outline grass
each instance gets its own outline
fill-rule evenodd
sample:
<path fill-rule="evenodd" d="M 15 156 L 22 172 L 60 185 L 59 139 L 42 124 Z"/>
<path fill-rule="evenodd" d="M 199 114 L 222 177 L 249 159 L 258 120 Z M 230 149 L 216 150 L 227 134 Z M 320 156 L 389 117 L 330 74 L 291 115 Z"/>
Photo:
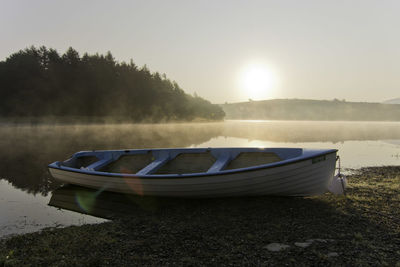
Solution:
<path fill-rule="evenodd" d="M 378 167 L 360 169 L 349 178 L 349 186 L 346 196 L 336 196 L 327 193 L 321 196 L 305 198 L 264 197 L 191 200 L 169 199 L 156 200 L 143 198 L 141 205 L 132 206 L 130 216 L 121 216 L 110 222 L 94 225 L 75 226 L 59 229 L 49 228 L 37 233 L 21 235 L 0 241 L 0 266 L 101 266 L 116 265 L 189 266 L 208 265 L 219 266 L 242 265 L 262 266 L 273 265 L 311 265 L 400 266 L 400 167 Z M 266 246 L 271 243 L 279 243 L 289 245 L 287 249 L 276 252 L 269 251 Z M 306 242 L 310 239 L 319 239 L 304 248 L 293 245 L 297 242 Z"/>

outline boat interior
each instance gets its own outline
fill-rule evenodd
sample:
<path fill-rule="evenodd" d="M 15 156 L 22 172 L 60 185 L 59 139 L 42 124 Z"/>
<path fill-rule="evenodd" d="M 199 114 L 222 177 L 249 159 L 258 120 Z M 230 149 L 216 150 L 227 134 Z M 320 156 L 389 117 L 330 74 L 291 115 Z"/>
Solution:
<path fill-rule="evenodd" d="M 143 150 L 103 151 L 79 152 L 75 154 L 69 159 L 60 164 L 63 166 L 91 171 L 145 175 L 189 174 L 198 173 L 214 173 L 226 170 L 232 170 L 268 164 L 281 161 L 290 158 L 298 156 L 302 154 L 302 149 L 290 148 L 265 149 L 253 148 L 227 148 L 199 149 L 165 149 Z"/>

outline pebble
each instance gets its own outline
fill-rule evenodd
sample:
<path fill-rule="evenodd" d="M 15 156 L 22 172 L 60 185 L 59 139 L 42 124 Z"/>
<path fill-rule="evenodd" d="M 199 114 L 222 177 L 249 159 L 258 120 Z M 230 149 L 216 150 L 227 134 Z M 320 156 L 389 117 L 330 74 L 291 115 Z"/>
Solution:
<path fill-rule="evenodd" d="M 336 252 L 330 252 L 326 255 L 329 257 L 336 257 L 340 255 Z"/>
<path fill-rule="evenodd" d="M 298 247 L 305 248 L 311 245 L 313 243 L 311 242 L 295 242 L 294 245 Z"/>
<path fill-rule="evenodd" d="M 316 242 L 325 243 L 335 241 L 332 239 L 309 239 L 307 240 L 305 241 L 307 242 L 295 242 L 294 245 L 298 247 L 305 248 L 309 246 L 313 243 Z"/>
<path fill-rule="evenodd" d="M 335 240 L 333 239 L 322 239 L 316 238 L 318 239 L 310 239 L 306 240 L 307 243 L 320 242 L 325 243 L 329 242 L 333 242 Z"/>
<path fill-rule="evenodd" d="M 267 246 L 263 247 L 263 248 L 269 249 L 267 250 L 275 252 L 289 248 L 290 246 L 285 244 L 275 243 L 271 243 L 269 244 Z"/>

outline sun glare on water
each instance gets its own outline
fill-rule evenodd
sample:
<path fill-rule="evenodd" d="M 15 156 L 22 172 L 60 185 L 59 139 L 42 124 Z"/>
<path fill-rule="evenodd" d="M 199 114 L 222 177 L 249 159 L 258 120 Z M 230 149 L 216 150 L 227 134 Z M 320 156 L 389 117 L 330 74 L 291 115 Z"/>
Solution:
<path fill-rule="evenodd" d="M 271 68 L 265 65 L 261 64 L 252 64 L 243 68 L 240 78 L 242 94 L 250 99 L 257 100 L 267 99 L 273 97 L 273 90 L 276 84 L 277 80 L 276 74 L 274 72 Z"/>

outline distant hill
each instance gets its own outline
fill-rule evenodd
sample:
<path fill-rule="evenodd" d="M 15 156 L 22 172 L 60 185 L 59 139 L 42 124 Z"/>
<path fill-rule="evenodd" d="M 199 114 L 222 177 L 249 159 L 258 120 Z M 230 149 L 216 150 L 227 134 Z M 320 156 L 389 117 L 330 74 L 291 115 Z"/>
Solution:
<path fill-rule="evenodd" d="M 21 120 L 51 117 L 61 121 L 65 121 L 71 118 L 88 121 L 106 117 L 111 121 L 144 122 L 177 121 L 208 120 L 222 120 L 225 114 L 220 106 L 212 104 L 208 101 L 198 96 L 192 96 L 184 92 L 177 83 L 168 79 L 165 74 L 151 73 L 146 66 L 138 67 L 133 63 L 117 62 L 109 51 L 106 55 L 90 55 L 86 53 L 81 56 L 73 48 L 69 48 L 63 55 L 52 49 L 31 47 L 12 54 L 4 61 L 0 61 L 0 118 L 19 121 Z"/>
<path fill-rule="evenodd" d="M 226 114 L 226 119 L 251 119 L 274 120 L 334 120 L 357 121 L 400 121 L 400 106 L 388 104 L 356 102 L 349 102 L 337 100 L 315 100 L 293 99 L 277 99 L 273 100 L 255 101 L 227 104 L 220 105 Z"/>
<path fill-rule="evenodd" d="M 387 100 L 382 103 L 386 104 L 400 104 L 400 98 L 396 98 L 388 100 Z"/>

